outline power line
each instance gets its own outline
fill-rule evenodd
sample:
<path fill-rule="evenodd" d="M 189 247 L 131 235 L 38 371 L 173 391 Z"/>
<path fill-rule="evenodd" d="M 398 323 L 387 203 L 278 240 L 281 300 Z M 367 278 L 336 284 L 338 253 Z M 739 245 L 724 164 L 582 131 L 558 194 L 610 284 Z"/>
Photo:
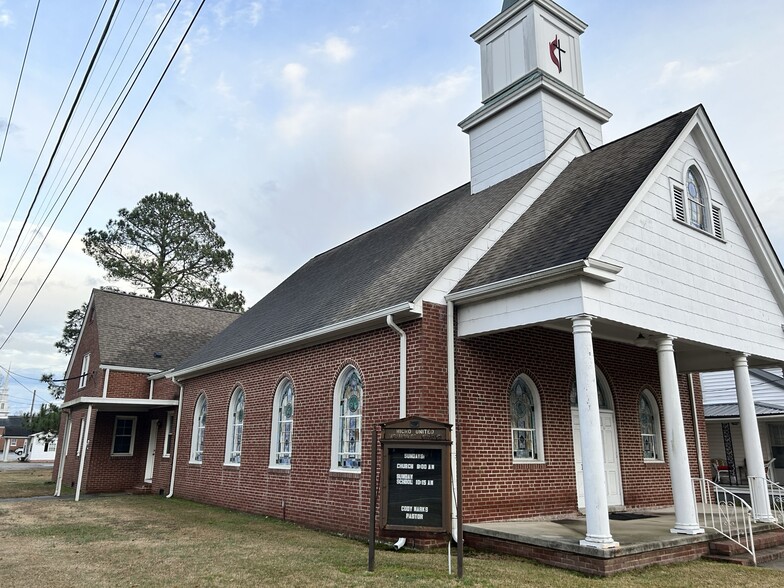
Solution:
<path fill-rule="evenodd" d="M 109 16 L 105 27 L 86 72 L 59 136 L 47 166 L 42 177 L 31 204 L 26 215 L 19 233 L 12 248 L 0 278 L 0 283 L 4 278 L 12 257 L 26 226 L 48 173 L 62 141 L 71 119 L 77 106 L 107 35 L 120 1 L 121 0 L 115 0 L 115 4 Z"/>
<path fill-rule="evenodd" d="M 0 148 L 0 162 L 2 158 L 12 120 L 16 102 L 24 71 L 33 33 L 35 26 L 40 5 L 40 0 L 38 0 L 35 11 L 24 55 L 23 60 L 18 79 L 11 108 L 4 135 L 2 145 Z"/>
<path fill-rule="evenodd" d="M 178 8 L 181 0 L 176 0 L 170 7 L 131 73 L 132 78 L 128 79 L 100 126 L 98 131 L 67 181 L 66 186 L 70 183 L 84 160 L 89 156 L 77 179 L 73 184 L 70 191 L 36 250 L 32 256 L 5 304 L 0 311 L 0 317 L 4 314 L 10 303 L 50 234 L 60 216 L 70 199 L 114 121 L 151 56 Z M 31 241 L 13 269 L 12 274 L 16 271 L 18 265 L 32 242 Z M 9 279 L 0 286 L 0 294 L 4 291 Z M 98 138 L 101 128 L 103 128 L 103 134 Z M 62 196 L 62 192 L 55 202 L 59 201 Z M 92 153 L 88 153 L 92 147 Z M 44 221 L 48 218 L 48 214 Z"/>
<path fill-rule="evenodd" d="M 21 316 L 0 346 L 0 350 L 4 347 L 26 315 L 48 280 L 76 232 L 83 221 L 125 148 L 168 71 L 186 38 L 204 4 L 205 0 L 201 0 L 187 27 L 151 93 L 104 177 L 73 230 L 55 261 L 39 287 L 28 304 Z M 181 0 L 177 1 L 178 8 Z"/>
<path fill-rule="evenodd" d="M 2 248 L 11 225 L 14 219 L 25 194 L 40 160 L 46 145 L 50 137 L 68 94 L 75 79 L 84 57 L 106 6 L 108 0 L 104 0 L 104 3 L 94 24 L 90 34 L 81 54 L 62 99 L 45 138 L 29 176 L 24 187 L 21 192 L 14 211 L 4 232 L 2 239 L 0 239 L 0 248 Z"/>

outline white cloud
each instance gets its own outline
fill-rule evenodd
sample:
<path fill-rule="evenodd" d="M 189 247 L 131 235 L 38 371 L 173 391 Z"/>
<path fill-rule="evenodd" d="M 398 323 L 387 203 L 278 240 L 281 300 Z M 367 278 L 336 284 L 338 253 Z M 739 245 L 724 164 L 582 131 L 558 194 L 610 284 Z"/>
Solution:
<path fill-rule="evenodd" d="M 260 20 L 263 14 L 263 3 L 256 1 L 250 3 L 247 9 L 247 22 L 255 27 Z"/>
<path fill-rule="evenodd" d="M 282 79 L 291 92 L 296 95 L 302 94 L 304 87 L 304 82 L 308 72 L 307 68 L 299 63 L 293 62 L 285 65 L 281 71 Z"/>
<path fill-rule="evenodd" d="M 719 80 L 727 69 L 730 68 L 738 62 L 728 62 L 709 65 L 687 65 L 680 61 L 677 60 L 668 62 L 663 66 L 658 80 L 656 85 L 665 86 L 671 84 L 684 84 L 701 86 Z"/>
<path fill-rule="evenodd" d="M 322 43 L 315 45 L 310 48 L 310 52 L 317 55 L 322 55 L 334 63 L 342 63 L 352 58 L 355 52 L 353 48 L 346 39 L 335 36 L 330 36 Z"/>
<path fill-rule="evenodd" d="M 193 59 L 193 52 L 190 43 L 185 42 L 181 47 L 178 55 L 179 59 L 178 70 L 180 75 L 185 75 Z"/>
<path fill-rule="evenodd" d="M 14 22 L 13 17 L 11 11 L 5 8 L 0 8 L 0 28 L 10 27 Z"/>
<path fill-rule="evenodd" d="M 221 72 L 218 79 L 213 87 L 218 94 L 225 99 L 229 100 L 233 100 L 233 90 L 231 86 L 226 81 L 224 72 Z"/>

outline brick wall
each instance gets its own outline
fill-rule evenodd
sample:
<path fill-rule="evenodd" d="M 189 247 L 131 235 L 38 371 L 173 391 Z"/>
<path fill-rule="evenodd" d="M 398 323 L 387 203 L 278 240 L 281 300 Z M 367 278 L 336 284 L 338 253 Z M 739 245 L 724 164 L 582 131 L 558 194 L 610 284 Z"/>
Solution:
<path fill-rule="evenodd" d="M 574 354 L 571 334 L 540 328 L 531 328 L 458 341 L 456 346 L 458 422 L 463 434 L 464 514 L 466 522 L 564 514 L 577 510 L 570 395 L 574 381 Z M 597 365 L 608 380 L 616 419 L 624 503 L 628 509 L 672 504 L 667 456 L 664 463 L 647 463 L 643 460 L 639 421 L 639 395 L 644 388 L 650 390 L 658 405 L 660 421 L 664 427 L 656 352 L 652 350 L 594 339 L 594 349 Z M 542 414 L 545 464 L 512 464 L 508 400 L 508 392 L 514 379 L 522 372 L 532 379 L 539 392 Z M 694 435 L 686 377 L 680 377 L 681 401 L 693 475 L 698 475 Z M 701 409 L 701 396 L 697 390 L 698 414 Z M 707 444 L 703 441 L 703 454 L 707 457 Z"/>
<path fill-rule="evenodd" d="M 148 378 L 148 374 L 142 373 L 128 372 L 117 370 L 109 370 L 109 379 L 107 389 L 107 397 L 118 398 L 148 399 L 150 395 L 150 382 Z"/>
<path fill-rule="evenodd" d="M 65 375 L 67 379 L 64 400 L 68 401 L 79 396 L 102 396 L 104 376 L 103 371 L 98 367 L 101 361 L 99 352 L 97 323 L 91 312 L 84 326 L 78 346 L 74 351 L 72 369 Z M 79 376 L 81 372 L 83 358 L 86 353 L 90 353 L 87 382 L 85 387 L 79 388 Z"/>

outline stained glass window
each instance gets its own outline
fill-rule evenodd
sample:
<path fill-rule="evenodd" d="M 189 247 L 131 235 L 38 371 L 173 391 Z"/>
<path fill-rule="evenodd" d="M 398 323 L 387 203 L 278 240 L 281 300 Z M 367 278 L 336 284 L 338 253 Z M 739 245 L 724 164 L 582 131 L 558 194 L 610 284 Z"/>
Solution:
<path fill-rule="evenodd" d="M 602 377 L 598 377 L 598 370 L 597 372 L 597 390 L 599 409 L 611 409 L 612 407 L 609 403 L 608 399 L 609 395 L 604 379 Z M 571 405 L 575 407 L 578 406 L 578 402 L 576 385 L 576 381 L 572 386 L 571 399 Z"/>
<path fill-rule="evenodd" d="M 534 393 L 524 378 L 518 377 L 514 382 L 510 394 L 510 410 L 513 460 L 540 460 L 539 454 L 537 427 L 538 426 L 537 409 Z"/>
<path fill-rule="evenodd" d="M 701 177 L 695 166 L 691 166 L 687 172 L 687 193 L 689 209 L 689 221 L 691 225 L 706 231 L 707 229 L 706 200 L 705 195 L 705 191 Z"/>
<path fill-rule="evenodd" d="M 276 446 L 274 450 L 275 458 L 274 463 L 280 465 L 290 465 L 291 461 L 291 445 L 293 425 L 294 403 L 294 393 L 292 384 L 290 380 L 284 380 L 279 387 L 279 397 L 277 405 L 276 440 Z"/>
<path fill-rule="evenodd" d="M 640 395 L 639 412 L 640 425 L 643 454 L 644 460 L 661 460 L 662 458 L 660 447 L 660 433 L 658 421 L 657 410 L 649 392 L 646 390 Z"/>
<path fill-rule="evenodd" d="M 361 465 L 361 419 L 363 384 L 356 369 L 351 368 L 344 374 L 339 388 L 338 435 L 337 465 L 341 468 L 358 469 Z"/>
<path fill-rule="evenodd" d="M 192 442 L 191 461 L 201 464 L 203 457 L 205 432 L 207 415 L 207 401 L 206 396 L 202 394 L 197 401 L 194 413 L 194 420 Z"/>
<path fill-rule="evenodd" d="M 226 462 L 232 464 L 239 464 L 241 460 L 242 437 L 243 429 L 245 396 L 244 391 L 238 387 L 234 392 L 230 403 L 228 429 L 227 432 L 227 439 Z"/>

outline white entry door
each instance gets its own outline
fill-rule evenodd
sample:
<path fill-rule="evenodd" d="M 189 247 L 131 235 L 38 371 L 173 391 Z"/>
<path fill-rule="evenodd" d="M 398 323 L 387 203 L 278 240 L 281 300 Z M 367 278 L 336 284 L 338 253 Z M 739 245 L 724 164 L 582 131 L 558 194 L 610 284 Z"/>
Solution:
<path fill-rule="evenodd" d="M 157 442 L 158 420 L 155 419 L 150 422 L 150 430 L 148 448 L 144 482 L 151 483 L 153 478 L 155 459 L 155 453 Z"/>
<path fill-rule="evenodd" d="M 600 410 L 600 414 L 607 490 L 608 506 L 623 506 L 622 484 L 615 418 L 613 410 Z M 575 462 L 576 482 L 578 501 L 578 508 L 585 508 L 585 503 L 582 458 L 580 435 L 580 426 L 578 409 L 572 408 L 573 440 Z"/>

